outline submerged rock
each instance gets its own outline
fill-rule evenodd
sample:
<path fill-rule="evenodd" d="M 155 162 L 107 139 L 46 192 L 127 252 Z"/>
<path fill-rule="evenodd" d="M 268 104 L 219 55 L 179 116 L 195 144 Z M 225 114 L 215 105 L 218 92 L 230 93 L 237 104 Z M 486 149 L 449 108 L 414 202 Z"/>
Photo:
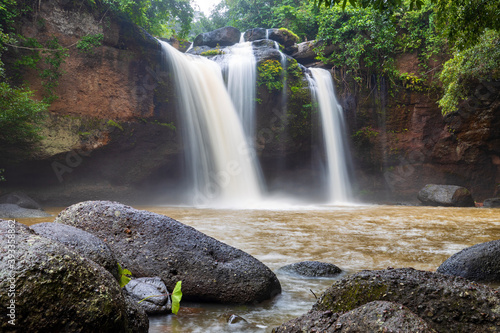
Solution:
<path fill-rule="evenodd" d="M 484 208 L 500 208 L 500 198 L 491 198 L 484 200 L 483 205 Z"/>
<path fill-rule="evenodd" d="M 17 222 L 0 220 L 0 263 L 0 304 L 11 304 L 11 300 L 15 300 L 15 329 L 19 332 L 147 332 L 149 324 L 144 312 L 126 301 L 119 285 L 112 275 L 102 267 L 78 254 L 62 244 L 39 235 L 29 228 Z M 0 322 L 0 331 L 6 331 L 13 328 L 6 319 Z M 9 295 L 11 289 L 15 297 Z"/>
<path fill-rule="evenodd" d="M 475 204 L 470 192 L 466 188 L 458 186 L 450 185 L 439 185 L 429 184 L 419 191 L 417 198 L 425 205 L 436 206 L 444 206 L 467 207 L 474 207 Z"/>
<path fill-rule="evenodd" d="M 330 333 L 355 332 L 412 332 L 429 333 L 434 332 L 424 320 L 416 315 L 403 305 L 397 303 L 382 301 L 373 301 L 345 313 L 334 313 L 331 311 L 311 311 L 305 315 L 290 321 L 274 329 L 272 333 L 291 333 L 314 332 Z"/>
<path fill-rule="evenodd" d="M 158 277 L 142 277 L 144 278 L 133 279 L 124 287 L 127 292 L 136 303 L 143 300 L 140 305 L 146 312 L 148 314 L 156 314 L 167 313 L 171 311 L 171 303 L 170 298 L 168 295 L 168 291 L 163 281 Z"/>
<path fill-rule="evenodd" d="M 205 46 L 214 47 L 221 46 L 221 47 L 234 45 L 240 41 L 241 33 L 239 30 L 233 27 L 223 27 L 210 32 L 199 34 L 195 39 L 193 43 L 193 47 L 200 46 Z"/>
<path fill-rule="evenodd" d="M 108 245 L 100 239 L 92 234 L 83 230 L 67 225 L 56 223 L 40 223 L 32 226 L 31 228 L 38 234 L 45 237 L 59 242 L 71 248 L 76 252 L 100 265 L 110 272 L 116 279 L 119 279 L 117 260 Z"/>
<path fill-rule="evenodd" d="M 306 277 L 334 277 L 339 275 L 342 271 L 340 268 L 332 264 L 315 261 L 304 261 L 302 262 L 295 263 L 281 267 L 279 271 L 284 273 L 300 275 Z"/>
<path fill-rule="evenodd" d="M 55 222 L 71 225 L 88 231 L 107 242 L 124 268 L 129 269 L 136 277 L 158 276 L 165 282 L 168 289 L 172 291 L 177 281 L 182 280 L 183 298 L 193 300 L 228 303 L 244 303 L 259 302 L 273 297 L 281 292 L 281 286 L 274 273 L 262 263 L 243 251 L 236 249 L 166 216 L 140 210 L 114 202 L 102 201 L 87 201 L 69 207 L 60 213 Z"/>
<path fill-rule="evenodd" d="M 10 204 L 6 203 L 4 204 L 0 204 L 0 217 L 5 218 L 30 218 L 47 217 L 52 216 L 41 210 L 33 209 L 23 208 L 15 204 Z"/>
<path fill-rule="evenodd" d="M 454 254 L 438 267 L 437 272 L 449 275 L 460 276 L 470 280 L 481 282 L 491 282 L 500 283 L 500 239 L 488 242 L 474 245 Z"/>
<path fill-rule="evenodd" d="M 462 332 L 472 333 L 497 332 L 500 325 L 500 298 L 496 291 L 486 286 L 473 283 L 465 279 L 441 274 L 405 268 L 403 269 L 391 269 L 376 271 L 364 271 L 345 278 L 335 283 L 324 293 L 313 307 L 313 311 L 321 311 L 344 312 L 352 310 L 370 302 L 380 300 L 399 303 L 405 306 L 426 321 L 429 327 L 439 332 Z"/>

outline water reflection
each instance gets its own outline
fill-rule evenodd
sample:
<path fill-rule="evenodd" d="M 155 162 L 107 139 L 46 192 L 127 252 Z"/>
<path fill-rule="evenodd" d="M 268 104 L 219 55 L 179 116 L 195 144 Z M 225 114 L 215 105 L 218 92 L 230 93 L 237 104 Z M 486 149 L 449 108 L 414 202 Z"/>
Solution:
<path fill-rule="evenodd" d="M 178 207 L 137 207 L 172 217 L 232 246 L 242 249 L 262 261 L 274 271 L 284 265 L 305 260 L 317 260 L 332 263 L 351 273 L 366 269 L 382 269 L 388 267 L 413 267 L 418 269 L 434 271 L 449 256 L 470 245 L 500 238 L 500 211 L 492 209 L 424 207 L 373 206 L 334 207 L 322 206 L 297 209 L 265 210 L 230 210 L 198 209 Z M 315 300 L 312 290 L 317 296 L 332 283 L 332 279 L 305 279 L 278 274 L 284 292 L 273 301 L 253 306 L 226 306 L 181 303 L 182 309 L 177 316 L 160 316 L 151 318 L 151 332 L 270 332 L 273 327 L 308 311 Z M 229 314 L 238 314 L 250 322 L 249 326 L 225 324 Z M 42 218 L 21 221 L 28 224 L 40 222 Z M 51 213 L 58 212 L 55 208 Z"/>

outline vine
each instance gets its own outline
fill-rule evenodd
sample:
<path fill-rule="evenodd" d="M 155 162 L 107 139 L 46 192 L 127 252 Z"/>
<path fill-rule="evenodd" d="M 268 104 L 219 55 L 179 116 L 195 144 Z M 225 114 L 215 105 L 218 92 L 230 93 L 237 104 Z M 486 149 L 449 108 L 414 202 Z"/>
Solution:
<path fill-rule="evenodd" d="M 277 92 L 282 90 L 284 86 L 282 80 L 283 68 L 278 60 L 267 60 L 258 65 L 258 80 L 257 82 L 259 86 L 265 85 L 270 93 Z"/>

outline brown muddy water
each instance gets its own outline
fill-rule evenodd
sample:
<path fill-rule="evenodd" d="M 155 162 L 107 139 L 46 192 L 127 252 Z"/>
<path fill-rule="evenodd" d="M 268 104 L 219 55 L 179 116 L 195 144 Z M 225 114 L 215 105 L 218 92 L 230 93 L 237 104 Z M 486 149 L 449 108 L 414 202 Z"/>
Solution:
<path fill-rule="evenodd" d="M 290 207 L 283 209 L 228 210 L 154 206 L 156 207 L 136 207 L 169 216 L 217 239 L 247 252 L 263 262 L 274 271 L 284 265 L 305 260 L 317 260 L 335 264 L 350 274 L 365 269 L 383 269 L 389 267 L 413 267 L 417 269 L 435 271 L 438 266 L 451 255 L 468 246 L 500 238 L 500 210 L 491 209 L 393 206 L 348 206 L 344 207 L 322 206 Z M 171 332 L 269 332 L 276 326 L 309 310 L 315 301 L 314 293 L 318 296 L 335 280 L 331 279 L 307 279 L 277 273 L 284 292 L 273 300 L 257 305 L 232 305 L 234 306 L 181 303 L 181 310 L 178 315 L 155 316 L 150 318 L 150 333 Z M 246 319 L 250 325 L 225 323 L 230 314 L 236 314 Z M 53 218 L 21 219 L 22 223 L 30 224 L 53 220 Z M 62 208 L 50 208 L 47 212 L 56 215 Z"/>

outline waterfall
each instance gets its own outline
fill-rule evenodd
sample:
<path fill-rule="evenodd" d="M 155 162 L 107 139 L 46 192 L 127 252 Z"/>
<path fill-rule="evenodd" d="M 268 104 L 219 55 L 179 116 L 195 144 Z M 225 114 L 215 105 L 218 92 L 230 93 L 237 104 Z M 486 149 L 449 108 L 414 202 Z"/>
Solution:
<path fill-rule="evenodd" d="M 323 136 L 326 155 L 326 175 L 325 175 L 329 197 L 329 201 L 333 203 L 348 203 L 351 199 L 349 175 L 347 170 L 346 155 L 344 148 L 344 120 L 341 107 L 336 100 L 334 88 L 333 80 L 329 72 L 323 69 L 311 68 L 312 78 L 309 78 L 311 92 L 314 102 L 318 104 L 318 108 L 320 115 Z"/>
<path fill-rule="evenodd" d="M 186 55 L 179 52 L 167 43 L 160 41 L 165 60 L 168 64 L 175 80 L 179 113 L 181 121 L 187 166 L 193 188 L 192 201 L 193 205 L 240 205 L 260 201 L 261 197 L 261 186 L 258 175 L 255 155 L 247 142 L 244 131 L 234 106 L 224 84 L 221 69 L 215 62 L 202 57 Z"/>
<path fill-rule="evenodd" d="M 255 135 L 255 102 L 256 94 L 257 66 L 251 42 L 244 42 L 243 34 L 242 32 L 240 42 L 230 48 L 230 53 L 227 65 L 228 84 L 228 92 L 240 117 L 246 136 L 252 140 Z"/>

